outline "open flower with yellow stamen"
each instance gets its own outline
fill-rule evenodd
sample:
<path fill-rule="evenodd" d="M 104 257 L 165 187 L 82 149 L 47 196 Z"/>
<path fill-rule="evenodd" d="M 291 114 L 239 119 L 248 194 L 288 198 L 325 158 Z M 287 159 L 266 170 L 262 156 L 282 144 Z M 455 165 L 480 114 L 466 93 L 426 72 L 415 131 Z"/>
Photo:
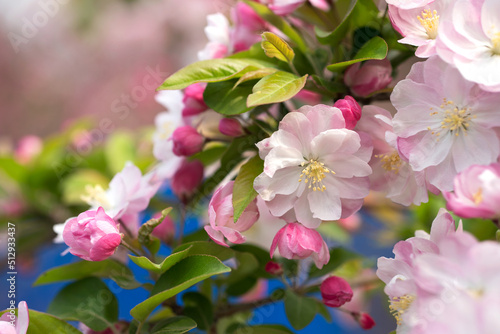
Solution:
<path fill-rule="evenodd" d="M 438 36 L 438 28 L 440 24 L 440 16 L 449 9 L 450 0 L 437 0 L 430 3 L 414 8 L 409 9 L 398 7 L 393 5 L 389 5 L 389 15 L 394 28 L 405 38 L 398 41 L 404 44 L 414 45 L 418 47 L 415 53 L 417 57 L 426 58 L 436 54 L 436 40 Z"/>
<path fill-rule="evenodd" d="M 297 221 L 309 228 L 317 228 L 323 220 L 335 220 L 348 217 L 360 209 L 369 187 L 368 175 L 372 172 L 368 162 L 371 156 L 372 147 L 366 135 L 360 135 L 354 131 L 346 129 L 342 112 L 337 108 L 325 105 L 303 106 L 298 111 L 287 114 L 280 123 L 279 128 L 272 136 L 258 143 L 260 156 L 264 161 L 264 172 L 255 179 L 254 188 L 266 203 L 272 214 L 277 217 L 282 217 L 289 222 Z"/>
<path fill-rule="evenodd" d="M 500 95 L 481 90 L 479 86 L 463 78 L 457 69 L 435 56 L 424 62 L 414 64 L 409 75 L 397 84 L 390 98 L 397 111 L 393 120 L 394 133 L 398 136 L 398 148 L 400 153 L 415 171 L 425 171 L 426 180 L 441 191 L 449 191 L 453 189 L 453 179 L 456 174 L 475 164 L 489 164 L 497 161 L 500 151 L 500 144 L 496 132 L 500 124 L 500 114 L 497 109 L 500 104 Z"/>
<path fill-rule="evenodd" d="M 374 150 L 372 158 L 369 163 L 373 170 L 373 174 L 370 175 L 370 189 L 385 193 L 387 197 L 397 203 L 408 206 L 412 204 L 418 205 L 428 201 L 428 190 L 435 192 L 439 192 L 433 187 L 426 184 L 425 177 L 425 171 L 415 172 L 404 158 L 401 157 L 397 149 L 397 137 L 393 131 L 391 114 L 386 110 L 376 106 L 369 105 L 363 108 L 362 116 L 355 129 L 369 134 L 372 139 Z"/>

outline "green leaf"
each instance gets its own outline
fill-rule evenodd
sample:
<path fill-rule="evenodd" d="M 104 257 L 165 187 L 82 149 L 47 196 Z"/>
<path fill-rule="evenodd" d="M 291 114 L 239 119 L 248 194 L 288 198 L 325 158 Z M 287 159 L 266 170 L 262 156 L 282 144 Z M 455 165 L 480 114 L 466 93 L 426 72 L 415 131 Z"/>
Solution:
<path fill-rule="evenodd" d="M 257 154 L 245 163 L 241 168 L 234 182 L 232 202 L 234 210 L 234 222 L 236 223 L 245 209 L 255 198 L 257 194 L 253 187 L 254 180 L 263 170 L 264 163 Z"/>
<path fill-rule="evenodd" d="M 218 161 L 227 149 L 227 145 L 225 143 L 217 142 L 208 142 L 204 147 L 203 151 L 195 154 L 188 158 L 191 160 L 199 160 L 206 167 Z"/>
<path fill-rule="evenodd" d="M 160 322 L 154 326 L 151 332 L 153 334 L 182 334 L 187 332 L 197 327 L 197 323 L 192 319 L 188 317 L 184 316 L 175 316 L 177 317 L 172 317 L 164 320 Z"/>
<path fill-rule="evenodd" d="M 213 307 L 211 301 L 203 295 L 197 292 L 187 292 L 181 297 L 184 303 L 184 307 L 183 314 L 193 319 L 201 330 L 208 330 L 211 326 L 213 322 L 214 318 Z"/>
<path fill-rule="evenodd" d="M 70 284 L 63 288 L 52 301 L 48 308 L 48 312 L 64 320 L 78 321 L 82 322 L 90 328 L 97 331 L 103 331 L 118 320 L 118 302 L 115 296 L 103 282 L 99 279 L 94 277 L 88 277 Z"/>
<path fill-rule="evenodd" d="M 46 334 L 48 333 L 53 334 L 80 334 L 82 333 L 70 324 L 58 318 L 48 314 L 29 309 L 29 326 L 26 334 Z M 0 312 L 0 315 L 3 315 L 8 310 Z M 17 314 L 17 308 L 16 310 L 16 316 Z"/>
<path fill-rule="evenodd" d="M 236 326 L 227 334 L 235 334 L 239 333 L 252 334 L 293 334 L 293 332 L 284 326 L 280 325 L 266 325 L 250 326 L 246 326 L 242 325 L 240 326 Z"/>
<path fill-rule="evenodd" d="M 246 4 L 250 6 L 259 16 L 280 30 L 294 42 L 303 53 L 307 52 L 307 47 L 304 41 L 298 32 L 283 18 L 275 14 L 265 5 L 249 0 L 243 0 Z"/>
<path fill-rule="evenodd" d="M 144 321 L 153 310 L 164 301 L 195 284 L 211 276 L 224 273 L 229 272 L 230 268 L 226 266 L 218 259 L 212 256 L 200 255 L 195 255 L 186 258 L 179 262 L 163 274 L 159 278 L 152 290 L 152 296 L 135 306 L 130 312 L 133 317 L 141 322 Z"/>
<path fill-rule="evenodd" d="M 295 329 L 299 330 L 304 328 L 313 320 L 316 315 L 318 311 L 316 301 L 315 299 L 308 297 L 300 296 L 288 289 L 285 293 L 285 298 L 284 302 L 285 308 L 285 312 L 290 323 Z"/>
<path fill-rule="evenodd" d="M 174 253 L 167 257 L 160 263 L 158 264 L 151 262 L 151 260 L 143 256 L 139 257 L 133 256 L 129 254 L 129 258 L 136 264 L 140 267 L 149 271 L 159 274 L 163 273 L 180 261 L 187 257 L 189 253 L 189 248 L 185 249 L 185 250 Z"/>
<path fill-rule="evenodd" d="M 332 320 L 332 316 L 329 311 L 327 307 L 321 302 L 317 300 L 315 300 L 318 311 L 319 314 L 329 323 L 330 323 L 334 320 Z"/>
<path fill-rule="evenodd" d="M 352 60 L 350 60 L 333 64 L 327 66 L 327 69 L 331 71 L 337 72 L 341 71 L 350 65 L 363 61 L 374 59 L 380 60 L 384 59 L 387 55 L 388 51 L 388 47 L 386 42 L 380 37 L 376 36 L 366 43 L 363 46 L 354 57 Z"/>
<path fill-rule="evenodd" d="M 131 270 L 124 264 L 115 260 L 107 259 L 107 260 L 95 262 L 87 261 L 81 261 L 52 268 L 41 274 L 33 284 L 34 286 L 70 280 L 77 280 L 91 276 L 105 278 L 109 278 L 116 282 L 121 287 L 125 289 L 135 289 L 141 285 L 135 279 Z"/>
<path fill-rule="evenodd" d="M 249 72 L 240 77 L 238 81 L 236 82 L 235 87 L 243 83 L 248 81 L 260 79 L 264 77 L 273 73 L 277 72 L 278 70 L 274 68 L 264 68 L 262 69 L 261 69 Z"/>
<path fill-rule="evenodd" d="M 263 39 L 261 45 L 264 51 L 268 57 L 272 58 L 274 57 L 284 62 L 290 63 L 293 61 L 295 54 L 291 47 L 282 39 L 278 36 L 270 32 L 265 32 L 261 35 Z"/>
<path fill-rule="evenodd" d="M 136 143 L 132 135 L 129 133 L 121 131 L 116 131 L 105 141 L 104 152 L 105 156 L 107 165 L 111 173 L 115 174 L 121 171 L 125 165 L 127 161 L 135 161 L 136 157 Z"/>
<path fill-rule="evenodd" d="M 330 250 L 330 260 L 322 269 L 318 269 L 314 264 L 310 269 L 309 278 L 313 278 L 323 276 L 329 274 L 340 266 L 345 262 L 359 257 L 357 254 L 340 247 Z"/>
<path fill-rule="evenodd" d="M 247 84 L 236 86 L 234 80 L 219 82 L 209 83 L 205 89 L 203 96 L 205 103 L 212 109 L 221 114 L 228 116 L 241 114 L 252 109 L 246 106 L 246 97 L 252 93 L 252 85 Z"/>
<path fill-rule="evenodd" d="M 286 101 L 296 95 L 304 86 L 307 79 L 307 75 L 300 77 L 297 76 L 288 72 L 279 71 L 260 79 L 253 88 L 253 93 L 248 96 L 247 103 L 248 107 L 252 107 L 265 104 L 269 104 Z"/>
<path fill-rule="evenodd" d="M 158 218 L 153 218 L 140 226 L 138 233 L 138 239 L 137 239 L 139 243 L 145 246 L 149 249 L 153 241 L 151 237 L 151 233 L 153 232 L 154 228 L 158 226 L 168 215 L 172 209 L 171 207 L 165 209 L 161 212 L 161 216 Z"/>
<path fill-rule="evenodd" d="M 252 289 L 256 284 L 257 282 L 257 278 L 252 276 L 248 276 L 238 281 L 228 285 L 226 289 L 226 293 L 231 296 L 240 296 L 246 293 Z"/>
<path fill-rule="evenodd" d="M 166 79 L 164 83 L 157 90 L 171 90 L 182 89 L 192 84 L 202 82 L 217 82 L 227 80 L 237 76 L 241 76 L 245 73 L 259 69 L 259 68 L 272 67 L 272 63 L 266 63 L 258 60 L 250 59 L 234 59 L 225 58 L 221 59 L 214 59 L 199 61 L 191 64 L 181 69 Z"/>
<path fill-rule="evenodd" d="M 102 188 L 106 189 L 109 183 L 109 179 L 99 172 L 95 170 L 91 169 L 80 169 L 70 175 L 62 180 L 62 189 L 63 199 L 64 203 L 71 205 L 81 205 L 85 203 L 81 198 L 81 196 L 86 194 L 86 186 L 90 185 L 93 187 L 99 184 Z"/>
<path fill-rule="evenodd" d="M 181 245 L 174 250 L 174 254 L 178 252 L 182 252 L 188 250 L 189 256 L 194 255 L 208 255 L 213 256 L 217 258 L 221 261 L 225 261 L 235 256 L 235 251 L 230 248 L 219 245 L 213 242 L 203 241 L 195 241 L 193 242 L 185 243 Z"/>
<path fill-rule="evenodd" d="M 346 35 L 349 29 L 350 23 L 350 19 L 354 8 L 359 0 L 346 0 L 349 1 L 344 17 L 341 22 L 334 31 L 330 32 L 326 32 L 322 30 L 317 27 L 315 29 L 316 36 L 319 42 L 323 44 L 328 44 L 334 46 L 338 46 Z M 347 1 L 343 1 L 344 3 Z"/>

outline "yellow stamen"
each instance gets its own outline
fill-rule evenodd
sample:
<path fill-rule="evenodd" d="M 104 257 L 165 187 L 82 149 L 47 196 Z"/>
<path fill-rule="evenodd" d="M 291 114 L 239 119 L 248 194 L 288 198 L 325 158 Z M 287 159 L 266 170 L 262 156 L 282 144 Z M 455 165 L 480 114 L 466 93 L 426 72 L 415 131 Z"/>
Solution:
<path fill-rule="evenodd" d="M 81 199 L 91 206 L 97 205 L 105 207 L 108 207 L 110 204 L 106 193 L 103 188 L 99 185 L 91 186 L 93 185 L 86 185 L 85 188 L 87 195 L 83 195 L 82 194 Z"/>
<path fill-rule="evenodd" d="M 439 107 L 443 110 L 440 112 L 434 112 L 430 113 L 431 116 L 435 116 L 442 117 L 441 126 L 437 128 L 432 129 L 428 127 L 432 134 L 438 136 L 443 132 L 454 134 L 455 136 L 459 136 L 460 133 L 463 133 L 465 137 L 470 126 L 470 121 L 477 116 L 471 114 L 470 109 L 466 107 L 460 107 L 456 106 L 454 102 L 445 98 L 444 97 L 443 102 Z"/>
<path fill-rule="evenodd" d="M 308 160 L 310 161 L 300 163 L 302 167 L 306 166 L 302 171 L 300 175 L 298 182 L 301 182 L 304 178 L 304 183 L 309 183 L 308 188 L 314 191 L 324 191 L 326 188 L 326 186 L 322 184 L 322 180 L 327 176 L 325 174 L 331 173 L 334 174 L 336 173 L 324 166 L 324 163 L 319 162 L 313 159 Z"/>
<path fill-rule="evenodd" d="M 492 48 L 491 48 L 493 56 L 494 55 L 500 55 L 500 32 L 496 32 L 498 33 L 495 33 L 492 39 Z"/>
<path fill-rule="evenodd" d="M 423 11 L 422 10 L 421 16 L 417 16 L 417 18 L 422 26 L 423 26 L 429 39 L 436 39 L 438 32 L 439 19 L 439 15 L 437 15 L 437 11 L 435 10 L 432 11 L 428 9 L 427 9 Z"/>
<path fill-rule="evenodd" d="M 402 166 L 402 162 L 400 157 L 398 153 L 395 151 L 391 154 L 385 154 L 375 155 L 376 158 L 380 158 L 382 162 L 382 167 L 387 171 L 392 171 L 396 174 L 398 173 L 401 166 Z"/>
<path fill-rule="evenodd" d="M 483 201 L 482 190 L 482 188 L 479 188 L 477 192 L 473 194 L 473 199 L 475 204 L 478 205 Z"/>
<path fill-rule="evenodd" d="M 391 305 L 389 306 L 390 312 L 395 318 L 398 325 L 402 325 L 402 317 L 404 313 L 408 310 L 412 303 L 415 299 L 415 297 L 410 295 L 403 295 L 405 296 L 395 297 L 391 300 L 390 301 Z"/>

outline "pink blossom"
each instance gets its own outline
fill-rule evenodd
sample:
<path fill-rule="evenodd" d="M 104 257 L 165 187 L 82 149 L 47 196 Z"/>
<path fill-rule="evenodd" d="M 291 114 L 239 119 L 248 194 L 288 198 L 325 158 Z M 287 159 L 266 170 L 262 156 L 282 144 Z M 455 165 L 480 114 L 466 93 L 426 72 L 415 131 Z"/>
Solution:
<path fill-rule="evenodd" d="M 203 94 L 206 87 L 206 83 L 196 83 L 187 87 L 184 91 L 184 95 L 182 100 L 184 107 L 182 110 L 182 116 L 186 117 L 187 116 L 191 116 L 196 115 L 208 109 L 208 107 L 205 103 L 203 98 Z"/>
<path fill-rule="evenodd" d="M 270 251 L 271 257 L 273 257 L 276 249 L 278 247 L 280 255 L 288 259 L 303 259 L 311 256 L 313 259 L 317 267 L 321 269 L 324 265 L 328 263 L 330 258 L 328 247 L 320 235 L 316 230 L 310 229 L 298 223 L 290 223 L 278 231 L 273 240 Z"/>
<path fill-rule="evenodd" d="M 17 147 L 15 151 L 15 157 L 18 162 L 22 164 L 27 164 L 41 152 L 43 147 L 43 141 L 38 136 L 30 135 L 29 136 L 25 136 L 19 140 Z"/>
<path fill-rule="evenodd" d="M 387 58 L 382 60 L 368 60 L 361 65 L 361 63 L 354 64 L 348 67 L 344 75 L 344 82 L 350 89 L 354 95 L 364 97 L 379 90 L 386 88 L 391 83 L 392 79 L 391 75 L 392 71 L 392 67 L 389 60 Z"/>
<path fill-rule="evenodd" d="M 266 272 L 272 275 L 280 276 L 281 275 L 284 273 L 283 267 L 278 263 L 273 261 L 269 261 L 266 265 L 265 268 Z"/>
<path fill-rule="evenodd" d="M 209 41 L 203 50 L 198 52 L 198 56 L 199 60 L 205 60 L 209 59 L 222 58 L 232 53 L 230 46 L 230 28 L 228 19 L 221 13 L 207 15 L 207 20 L 208 24 L 205 28 L 205 33 Z"/>
<path fill-rule="evenodd" d="M 121 242 L 122 237 L 119 231 L 119 226 L 112 218 L 107 215 L 101 206 L 96 210 L 89 210 L 78 215 L 78 217 L 72 218 L 65 224 L 63 234 L 64 242 L 70 247 L 69 252 L 74 255 L 88 261 L 101 261 L 106 259 L 112 255 Z"/>
<path fill-rule="evenodd" d="M 454 180 L 454 193 L 446 192 L 443 194 L 447 201 L 447 209 L 464 218 L 473 218 L 496 219 L 500 218 L 500 163 L 494 163 L 488 166 L 473 165 L 463 171 L 456 176 Z"/>
<path fill-rule="evenodd" d="M 499 155 L 499 141 L 494 127 L 500 126 L 500 114 L 498 110 L 500 95 L 483 91 L 475 84 L 464 79 L 457 69 L 447 64 L 435 55 L 424 62 L 414 64 L 407 78 L 399 82 L 391 95 L 391 101 L 398 111 L 395 115 L 393 121 L 394 133 L 398 136 L 397 143 L 400 154 L 407 160 L 414 171 L 425 171 L 426 180 L 441 191 L 452 191 L 454 176 L 473 164 L 489 164 L 496 161 Z"/>
<path fill-rule="evenodd" d="M 241 136 L 245 134 L 245 132 L 241 124 L 237 119 L 231 118 L 224 118 L 220 120 L 219 125 L 219 131 L 223 134 L 232 137 L 237 137 Z"/>
<path fill-rule="evenodd" d="M 355 317 L 359 324 L 361 328 L 367 330 L 373 328 L 375 325 L 376 324 L 374 320 L 368 313 L 362 312 L 360 313 L 355 315 Z"/>
<path fill-rule="evenodd" d="M 389 5 L 389 16 L 394 27 L 404 38 L 398 41 L 401 43 L 417 46 L 416 56 L 423 58 L 427 58 L 432 55 L 436 54 L 436 40 L 438 36 L 438 29 L 440 21 L 440 16 L 444 13 L 449 10 L 447 7 L 451 0 L 438 0 L 425 5 L 409 9 L 406 9 L 391 5 Z"/>
<path fill-rule="evenodd" d="M 261 40 L 261 33 L 267 29 L 267 24 L 250 6 L 242 2 L 238 2 L 231 10 L 231 16 L 234 27 L 231 33 L 231 41 L 234 52 L 244 51 L 250 48 L 254 44 Z"/>
<path fill-rule="evenodd" d="M 226 238 L 229 242 L 237 244 L 245 242 L 245 238 L 241 233 L 252 227 L 259 217 L 259 212 L 257 207 L 256 200 L 252 201 L 243 212 L 236 223 L 234 221 L 234 214 L 232 201 L 234 181 L 230 181 L 224 186 L 219 188 L 215 191 L 209 204 L 208 212 L 210 224 L 205 226 L 205 230 L 214 241 L 219 244 L 224 246 L 228 246 L 224 239 Z"/>
<path fill-rule="evenodd" d="M 495 0 L 456 0 L 440 18 L 439 37 L 436 46 L 439 56 L 445 61 L 455 66 L 466 79 L 480 85 L 483 89 L 494 92 L 500 92 L 500 14 L 500 3 Z"/>
<path fill-rule="evenodd" d="M 172 177 L 171 184 L 172 190 L 176 196 L 182 200 L 182 201 L 186 201 L 194 193 L 196 189 L 200 184 L 203 179 L 203 164 L 198 160 L 191 160 L 193 161 L 184 160 Z"/>
<path fill-rule="evenodd" d="M 292 13 L 306 2 L 306 0 L 262 0 L 258 2 L 266 3 L 270 9 L 277 15 L 287 15 Z M 330 9 L 329 3 L 325 0 L 310 0 L 310 3 L 317 8 L 326 11 Z"/>
<path fill-rule="evenodd" d="M 351 233 L 355 232 L 359 230 L 362 224 L 361 218 L 359 214 L 360 213 L 354 213 L 354 214 L 348 217 L 340 219 L 337 222 L 343 229 Z"/>
<path fill-rule="evenodd" d="M 196 129 L 190 126 L 183 126 L 176 129 L 173 133 L 171 138 L 174 144 L 173 149 L 174 154 L 178 156 L 190 156 L 201 151 L 205 142 L 205 138 L 196 131 Z"/>
<path fill-rule="evenodd" d="M 344 279 L 340 277 L 336 276 L 330 276 L 324 280 L 321 284 L 320 289 L 323 301 L 326 306 L 333 307 L 339 307 L 343 305 L 347 302 L 351 301 L 353 296 L 353 292 L 348 282 Z"/>
<path fill-rule="evenodd" d="M 339 99 L 334 103 L 334 107 L 340 109 L 345 120 L 346 124 L 346 128 L 352 130 L 354 128 L 361 117 L 362 111 L 361 107 L 353 97 L 346 95 L 344 99 Z"/>
<path fill-rule="evenodd" d="M 438 192 L 435 188 L 427 184 L 425 178 L 425 171 L 416 172 L 399 152 L 397 146 L 397 138 L 393 131 L 391 114 L 384 109 L 374 106 L 365 106 L 363 109 L 363 115 L 357 125 L 356 129 L 366 132 L 371 136 L 374 148 L 373 156 L 369 163 L 373 170 L 373 174 L 370 175 L 370 189 L 385 193 L 387 197 L 397 203 L 408 206 L 412 204 L 419 205 L 420 203 L 428 201 L 428 189 L 436 193 Z"/>
<path fill-rule="evenodd" d="M 322 99 L 322 98 L 321 94 L 309 90 L 303 89 L 299 91 L 299 93 L 294 96 L 294 99 L 300 100 L 302 102 L 309 105 L 313 105 L 320 104 Z"/>
<path fill-rule="evenodd" d="M 387 4 L 395 6 L 402 9 L 410 9 L 424 6 L 434 2 L 436 0 L 386 0 Z"/>
<path fill-rule="evenodd" d="M 368 175 L 372 172 L 367 162 L 370 158 L 372 149 L 366 137 L 351 130 L 345 129 L 345 122 L 339 109 L 331 106 L 319 105 L 313 107 L 305 106 L 294 112 L 288 113 L 280 123 L 279 128 L 271 137 L 258 143 L 260 157 L 264 160 L 264 172 L 255 179 L 254 188 L 265 201 L 272 214 L 289 222 L 297 221 L 310 228 L 317 228 L 323 220 L 335 220 L 350 216 L 360 208 L 364 198 L 368 193 Z"/>
<path fill-rule="evenodd" d="M 24 300 L 18 303 L 18 315 L 16 319 L 16 316 L 9 312 L 4 313 L 0 318 L 0 333 L 5 334 L 26 334 L 28 329 L 29 323 L 29 314 L 27 304 Z M 15 326 L 13 325 L 15 320 Z"/>

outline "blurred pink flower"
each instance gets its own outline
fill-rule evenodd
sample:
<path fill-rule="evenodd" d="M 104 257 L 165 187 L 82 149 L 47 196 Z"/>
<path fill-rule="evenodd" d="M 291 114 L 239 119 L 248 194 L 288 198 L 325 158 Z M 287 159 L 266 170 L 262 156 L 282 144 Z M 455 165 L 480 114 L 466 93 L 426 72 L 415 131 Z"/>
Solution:
<path fill-rule="evenodd" d="M 27 304 L 24 300 L 18 303 L 18 315 L 17 317 L 9 312 L 4 313 L 0 318 L 0 333 L 5 334 L 26 334 L 28 329 L 29 323 L 29 314 Z M 15 319 L 15 326 L 13 326 L 14 322 Z"/>
<path fill-rule="evenodd" d="M 389 16 L 394 27 L 404 38 L 398 41 L 401 43 L 417 46 L 416 56 L 423 58 L 428 58 L 436 53 L 436 41 L 438 34 L 438 29 L 441 15 L 449 10 L 447 7 L 451 0 L 437 0 L 423 6 L 409 9 L 405 9 L 390 5 L 389 8 Z"/>
<path fill-rule="evenodd" d="M 41 152 L 43 147 L 43 143 L 42 139 L 37 136 L 31 135 L 27 135 L 29 136 L 25 136 L 19 140 L 18 144 L 14 153 L 16 159 L 19 163 L 23 164 L 27 164 Z"/>
<path fill-rule="evenodd" d="M 257 143 L 260 156 L 264 161 L 264 172 L 255 179 L 254 188 L 266 202 L 272 214 L 289 222 L 297 221 L 310 228 L 317 228 L 323 220 L 335 220 L 350 216 L 360 208 L 364 198 L 368 193 L 368 175 L 372 172 L 367 163 L 371 156 L 372 149 L 365 137 L 351 130 L 345 129 L 345 122 L 339 109 L 324 105 L 305 106 L 294 112 L 288 113 L 280 123 L 279 128 L 271 137 Z"/>
<path fill-rule="evenodd" d="M 354 129 L 362 114 L 362 110 L 361 107 L 353 97 L 346 95 L 344 99 L 340 99 L 334 102 L 334 107 L 335 107 L 341 110 L 341 111 L 346 123 L 346 128 L 351 130 Z"/>
<path fill-rule="evenodd" d="M 225 185 L 217 189 L 214 193 L 210 201 L 208 211 L 210 224 L 205 226 L 206 231 L 212 240 L 221 245 L 226 246 L 225 238 L 232 243 L 239 244 L 245 242 L 245 238 L 241 233 L 252 227 L 259 217 L 259 213 L 255 199 L 245 209 L 236 223 L 234 221 L 234 214 L 232 201 L 234 181 L 230 181 Z"/>
<path fill-rule="evenodd" d="M 199 60 L 205 60 L 209 59 L 222 58 L 232 53 L 232 50 L 230 44 L 230 27 L 228 19 L 221 13 L 207 15 L 207 22 L 208 24 L 205 28 L 205 33 L 209 41 L 206 45 L 204 49 L 198 52 L 198 56 Z"/>
<path fill-rule="evenodd" d="M 355 317 L 359 324 L 361 328 L 367 330 L 373 328 L 376 324 L 374 320 L 368 313 L 362 312 L 360 313 L 355 315 Z"/>
<path fill-rule="evenodd" d="M 454 193 L 444 192 L 443 194 L 447 201 L 447 209 L 452 211 L 459 216 L 466 218 L 473 218 L 496 219 L 500 218 L 500 163 L 494 163 L 488 166 L 473 165 L 456 175 L 454 181 Z"/>
<path fill-rule="evenodd" d="M 393 121 L 394 133 L 398 136 L 397 143 L 400 155 L 418 172 L 426 170 L 425 176 L 428 182 L 442 191 L 452 191 L 454 176 L 473 164 L 489 164 L 497 161 L 500 151 L 500 146 L 495 127 L 500 126 L 500 114 L 497 109 L 500 104 L 500 95 L 483 91 L 475 84 L 463 78 L 457 69 L 446 63 L 435 55 L 424 62 L 414 64 L 407 78 L 399 82 L 391 95 L 391 101 L 398 111 L 395 115 Z"/>
<path fill-rule="evenodd" d="M 203 136 L 198 133 L 196 129 L 190 126 L 183 126 L 177 128 L 173 133 L 171 138 L 173 142 L 173 151 L 175 155 L 180 156 L 190 156 L 201 151 L 203 147 L 205 140 Z"/>
<path fill-rule="evenodd" d="M 120 243 L 122 237 L 118 229 L 119 225 L 112 218 L 107 215 L 101 206 L 96 210 L 88 210 L 75 217 L 68 220 L 64 227 L 63 236 L 64 242 L 70 247 L 69 252 L 74 255 L 88 261 L 102 261 L 113 255 Z"/>
<path fill-rule="evenodd" d="M 161 240 L 167 243 L 168 243 L 173 240 L 173 239 L 175 235 L 175 225 L 173 219 L 169 216 L 167 215 L 163 221 L 157 226 L 153 230 L 152 234 Z M 161 213 L 157 213 L 152 217 L 155 218 L 159 218 L 161 217 Z"/>
<path fill-rule="evenodd" d="M 466 79 L 480 85 L 482 89 L 494 92 L 500 92 L 500 2 L 495 0 L 456 0 L 443 14 L 440 19 L 439 37 L 436 45 L 439 56 L 446 62 L 455 66 Z"/>
<path fill-rule="evenodd" d="M 261 33 L 268 30 L 266 21 L 265 21 L 248 5 L 242 2 L 238 2 L 231 10 L 231 18 L 234 26 L 231 32 L 231 39 L 232 49 L 236 52 L 247 50 L 254 44 L 261 41 Z"/>
<path fill-rule="evenodd" d="M 414 8 L 421 7 L 434 2 L 436 0 L 386 0 L 387 4 L 395 6 L 402 9 L 410 9 Z"/>
<path fill-rule="evenodd" d="M 184 91 L 184 95 L 182 100 L 184 107 L 182 110 L 182 115 L 183 117 L 196 115 L 208 109 L 208 107 L 205 103 L 203 98 L 203 94 L 206 87 L 206 83 L 196 83 L 187 87 Z"/>
<path fill-rule="evenodd" d="M 203 164 L 198 160 L 191 160 L 193 161 L 184 160 L 179 167 L 172 177 L 171 182 L 171 188 L 174 193 L 180 200 L 184 202 L 194 193 L 196 189 L 200 184 L 203 179 Z"/>
<path fill-rule="evenodd" d="M 273 261 L 269 261 L 268 263 L 267 261 L 265 268 L 266 272 L 272 275 L 280 276 L 281 275 L 284 273 L 283 267 L 278 263 Z"/>
<path fill-rule="evenodd" d="M 328 247 L 320 235 L 317 231 L 306 227 L 299 223 L 289 223 L 277 232 L 270 249 L 271 259 L 278 247 L 280 255 L 288 259 L 303 259 L 311 256 L 319 269 L 329 262 L 330 256 Z"/>
<path fill-rule="evenodd" d="M 373 170 L 373 174 L 370 175 L 370 189 L 385 193 L 387 197 L 397 203 L 408 206 L 412 204 L 419 205 L 420 203 L 428 201 L 428 188 L 435 193 L 440 192 L 432 186 L 427 184 L 425 177 L 425 171 L 414 171 L 404 157 L 401 156 L 397 148 L 397 138 L 393 131 L 391 114 L 386 110 L 376 106 L 369 106 L 363 107 L 363 115 L 357 125 L 356 129 L 367 133 L 371 136 L 374 148 L 373 156 L 369 163 Z"/>
<path fill-rule="evenodd" d="M 344 279 L 340 277 L 336 276 L 330 276 L 324 280 L 321 284 L 320 289 L 323 302 L 326 306 L 333 307 L 339 307 L 343 305 L 347 302 L 351 301 L 353 294 L 351 287 L 348 282 Z"/>
<path fill-rule="evenodd" d="M 237 137 L 241 136 L 245 134 L 245 132 L 241 124 L 237 119 L 233 118 L 222 118 L 219 123 L 219 131 L 223 134 L 232 137 Z"/>
<path fill-rule="evenodd" d="M 268 5 L 268 6 L 275 14 L 280 15 L 287 15 L 292 13 L 298 8 L 306 2 L 306 0 L 260 0 L 259 2 L 263 3 Z M 329 10 L 330 6 L 326 0 L 310 0 L 310 3 L 314 6 L 320 9 L 325 11 Z"/>
<path fill-rule="evenodd" d="M 358 63 L 354 64 L 348 67 L 344 74 L 344 82 L 350 89 L 354 95 L 363 97 L 367 96 L 376 91 L 386 88 L 391 83 L 392 79 L 391 75 L 392 71 L 392 67 L 390 62 L 387 58 L 382 60 L 369 60 L 363 63 L 364 64 Z"/>

